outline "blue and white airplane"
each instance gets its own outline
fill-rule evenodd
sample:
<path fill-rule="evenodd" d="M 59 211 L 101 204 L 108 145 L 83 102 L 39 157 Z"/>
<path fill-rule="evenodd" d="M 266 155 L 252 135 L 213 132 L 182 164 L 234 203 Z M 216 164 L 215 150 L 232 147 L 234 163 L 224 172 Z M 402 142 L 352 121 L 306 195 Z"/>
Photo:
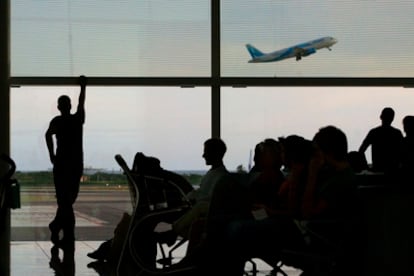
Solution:
<path fill-rule="evenodd" d="M 310 55 L 316 53 L 317 50 L 324 48 L 331 50 L 331 46 L 338 42 L 335 38 L 327 36 L 329 37 L 324 37 L 307 42 L 300 44 L 287 48 L 269 53 L 264 53 L 259 50 L 250 44 L 247 44 L 246 47 L 252 58 L 252 59 L 247 62 L 252 63 L 271 62 L 280 61 L 289 58 L 296 57 L 296 61 L 298 61 L 302 58 Z"/>

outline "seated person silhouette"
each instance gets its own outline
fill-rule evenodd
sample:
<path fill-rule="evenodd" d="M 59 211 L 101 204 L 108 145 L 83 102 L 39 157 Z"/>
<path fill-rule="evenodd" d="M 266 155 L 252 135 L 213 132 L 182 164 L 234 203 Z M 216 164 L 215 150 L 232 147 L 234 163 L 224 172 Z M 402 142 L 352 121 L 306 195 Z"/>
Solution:
<path fill-rule="evenodd" d="M 250 239 L 249 228 L 249 224 L 256 225 L 270 222 L 276 217 L 294 217 L 300 208 L 299 194 L 305 184 L 307 163 L 309 162 L 312 147 L 310 142 L 298 136 L 290 136 L 278 142 L 273 139 L 267 139 L 257 144 L 254 157 L 255 167 L 250 171 L 248 186 L 228 184 L 217 186 L 213 193 L 207 223 L 207 233 L 205 242 L 201 244 L 182 260 L 188 264 L 196 264 L 210 273 L 215 273 L 206 268 L 211 265 L 203 260 L 211 260 L 215 262 L 218 257 L 226 263 L 222 263 L 223 267 L 227 267 L 227 260 L 231 263 L 231 256 L 225 253 L 234 254 L 234 251 L 223 251 L 223 255 L 220 254 L 221 250 L 225 249 L 231 235 L 238 234 L 226 228 L 238 228 L 238 224 L 243 224 L 241 232 Z M 285 179 L 281 172 L 282 163 L 290 172 Z M 242 246 L 245 241 L 238 240 L 241 244 L 237 246 Z M 218 269 L 213 263 L 213 268 Z"/>
<path fill-rule="evenodd" d="M 259 173 L 261 170 L 262 165 L 261 164 L 261 157 L 264 147 L 263 148 L 264 141 L 261 141 L 255 146 L 253 160 L 254 164 L 252 168 L 250 169 L 249 174 L 254 175 L 255 173 Z"/>
<path fill-rule="evenodd" d="M 247 180 L 241 179 L 241 184 L 245 184 L 246 188 L 245 192 L 249 195 L 249 202 L 246 202 L 249 206 L 257 204 L 257 205 L 271 207 L 276 205 L 277 203 L 274 196 L 278 191 L 280 186 L 284 179 L 284 176 L 281 170 L 282 163 L 281 158 L 281 147 L 279 142 L 271 138 L 268 138 L 258 143 L 255 148 L 254 161 L 254 165 L 247 175 L 243 177 L 248 179 Z"/>
<path fill-rule="evenodd" d="M 222 237 L 221 236 L 222 227 L 230 220 L 239 219 L 253 219 L 254 216 L 261 216 L 267 211 L 277 208 L 279 204 L 278 192 L 284 180 L 284 176 L 281 171 L 282 162 L 281 157 L 281 148 L 280 143 L 273 139 L 268 138 L 256 145 L 255 157 L 255 169 L 251 171 L 247 177 L 248 181 L 247 185 L 243 185 L 235 181 L 229 181 L 221 185 L 217 185 L 211 200 L 208 218 L 208 227 L 209 243 L 213 240 L 219 241 Z"/>
<path fill-rule="evenodd" d="M 278 142 L 273 139 L 267 139 L 258 144 L 259 150 L 255 154 L 255 169 L 248 188 L 248 211 L 250 214 L 252 210 L 264 209 L 267 215 L 282 215 L 280 214 L 292 215 L 297 212 L 299 207 L 298 200 L 303 192 L 305 179 L 306 181 L 307 166 L 309 162 L 312 149 L 311 142 L 297 135 L 291 135 L 285 138 L 281 137 Z M 281 167 L 283 166 L 286 175 L 282 174 Z"/>
<path fill-rule="evenodd" d="M 199 241 L 191 249 L 196 252 L 187 251 L 187 256 L 185 262 L 190 262 L 209 245 L 206 243 L 219 243 L 222 238 L 222 228 L 228 221 L 238 219 L 242 220 L 265 215 L 265 213 L 278 208 L 281 203 L 279 202 L 278 193 L 285 179 L 281 169 L 282 163 L 281 148 L 281 143 L 271 138 L 268 138 L 256 144 L 254 158 L 254 166 L 247 175 L 237 176 L 223 183 L 217 184 L 213 192 L 208 216 L 206 221 L 207 225 L 206 234 L 203 240 Z M 189 243 L 195 243 L 191 239 Z"/>
<path fill-rule="evenodd" d="M 232 220 L 222 227 L 220 242 L 211 244 L 211 246 L 200 260 L 203 268 L 211 273 L 219 269 L 224 270 L 223 275 L 243 275 L 244 265 L 247 260 L 253 257 L 264 256 L 278 256 L 280 250 L 288 248 L 306 248 L 309 241 L 302 233 L 301 221 L 317 219 L 343 219 L 351 217 L 355 214 L 354 201 L 356 194 L 354 174 L 347 161 L 347 140 L 345 134 L 336 127 L 330 126 L 320 129 L 313 139 L 312 157 L 306 170 L 306 185 L 300 201 L 300 213 L 293 216 L 271 216 L 258 220 Z M 322 227 L 317 230 L 328 237 L 339 236 L 342 232 L 335 227 Z"/>
<path fill-rule="evenodd" d="M 282 146 L 282 158 L 284 169 L 287 175 L 278 192 L 279 202 L 278 208 L 273 211 L 274 215 L 282 214 L 297 218 L 300 218 L 301 201 L 302 199 L 307 179 L 308 167 L 313 151 L 312 142 L 298 135 L 291 135 L 285 138 L 279 138 Z M 272 211 L 270 210 L 268 215 L 272 215 Z"/>
<path fill-rule="evenodd" d="M 352 151 L 348 153 L 348 161 L 353 169 L 355 173 L 361 173 L 365 171 L 368 171 L 369 167 L 364 154 L 358 151 Z"/>
<path fill-rule="evenodd" d="M 312 146 L 311 142 L 297 135 L 289 135 L 291 136 L 279 138 L 280 150 L 280 158 L 281 162 L 277 171 L 280 173 L 280 166 L 282 164 L 287 177 L 281 177 L 281 181 L 277 186 L 277 190 L 262 190 L 263 193 L 267 195 L 265 198 L 274 198 L 270 205 L 265 200 L 261 204 L 256 201 L 251 205 L 250 210 L 256 220 L 260 220 L 270 217 L 283 217 L 300 218 L 301 198 L 303 195 L 304 189 L 306 182 L 307 170 L 312 151 Z M 266 256 L 262 256 L 263 260 L 271 265 L 274 264 L 274 258 L 266 258 Z M 250 196 L 254 196 L 253 192 Z"/>
<path fill-rule="evenodd" d="M 207 165 L 211 165 L 211 169 L 203 177 L 200 184 L 200 189 L 189 191 L 188 196 L 194 203 L 193 207 L 185 214 L 171 225 L 173 230 L 165 231 L 167 223 L 162 222 L 158 225 L 161 230 L 155 229 L 155 235 L 143 235 L 146 244 L 142 247 L 148 247 L 148 252 L 153 252 L 153 242 L 160 240 L 170 245 L 174 243 L 178 235 L 186 238 L 189 233 L 189 230 L 193 221 L 206 215 L 208 209 L 210 197 L 215 185 L 225 180 L 229 174 L 223 163 L 223 158 L 226 151 L 226 146 L 224 142 L 217 138 L 212 138 L 205 141 L 203 155 Z M 114 231 L 114 238 L 105 242 L 96 250 L 88 254 L 89 257 L 102 261 L 116 262 L 127 231 L 130 219 L 130 215 L 124 214 L 123 218 Z M 148 228 L 142 231 L 149 231 Z"/>
<path fill-rule="evenodd" d="M 372 170 L 375 172 L 387 172 L 394 171 L 398 168 L 400 147 L 403 136 L 401 131 L 391 126 L 395 113 L 393 109 L 389 107 L 387 107 L 382 110 L 380 117 L 381 121 L 381 125 L 370 130 L 360 146 L 359 151 L 360 153 L 364 154 L 368 147 L 371 146 L 372 158 Z"/>
<path fill-rule="evenodd" d="M 210 170 L 202 177 L 199 188 L 192 191 L 187 195 L 190 200 L 194 202 L 192 208 L 171 225 L 171 230 L 167 231 L 163 231 L 165 228 L 165 223 L 161 223 L 153 230 L 159 233 L 160 238 L 165 241 L 168 245 L 172 245 L 178 236 L 188 239 L 190 234 L 190 230 L 194 222 L 198 220 L 206 217 L 208 212 L 211 198 L 213 191 L 217 185 L 222 185 L 221 183 L 230 181 L 230 175 L 225 166 L 223 160 L 226 150 L 226 145 L 220 138 L 212 138 L 205 141 L 202 157 L 205 159 L 205 164 L 211 166 Z"/>
<path fill-rule="evenodd" d="M 194 201 L 192 208 L 185 213 L 171 224 L 167 221 L 151 220 L 146 223 L 142 223 L 140 227 L 137 227 L 133 235 L 134 243 L 136 251 L 136 255 L 140 257 L 145 266 L 155 268 L 156 263 L 157 243 L 161 242 L 170 245 L 174 244 L 178 235 L 188 239 L 191 230 L 192 235 L 194 231 L 193 228 L 194 224 L 205 217 L 209 210 L 211 195 L 217 186 L 225 185 L 231 177 L 223 163 L 223 158 L 226 151 L 226 145 L 220 138 L 211 138 L 204 142 L 203 156 L 207 165 L 211 166 L 210 170 L 202 177 L 199 188 L 189 193 L 188 197 Z M 200 228 L 198 232 L 203 233 L 203 228 Z M 169 230 L 166 226 L 170 226 Z"/>

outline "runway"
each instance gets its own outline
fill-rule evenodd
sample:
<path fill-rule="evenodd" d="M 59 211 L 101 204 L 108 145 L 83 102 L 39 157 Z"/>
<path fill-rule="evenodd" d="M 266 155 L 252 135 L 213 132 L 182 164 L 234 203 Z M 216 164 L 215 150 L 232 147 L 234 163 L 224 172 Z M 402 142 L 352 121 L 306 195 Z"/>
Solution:
<path fill-rule="evenodd" d="M 117 224 L 120 220 L 124 212 L 131 213 L 132 205 L 128 189 L 124 187 L 81 187 L 78 198 L 74 206 L 76 221 L 76 227 L 75 232 L 77 240 L 84 241 L 105 240 L 113 236 L 113 232 Z M 48 225 L 53 218 L 57 207 L 53 188 L 47 187 L 39 188 L 21 188 L 21 208 L 12 210 L 11 215 L 11 241 L 48 241 L 50 237 Z"/>

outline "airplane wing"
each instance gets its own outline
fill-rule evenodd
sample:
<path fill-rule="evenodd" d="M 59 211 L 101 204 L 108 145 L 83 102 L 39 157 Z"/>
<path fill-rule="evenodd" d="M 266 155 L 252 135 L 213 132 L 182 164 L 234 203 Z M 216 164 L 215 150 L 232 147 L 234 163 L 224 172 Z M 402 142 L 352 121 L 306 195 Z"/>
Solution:
<path fill-rule="evenodd" d="M 316 53 L 316 49 L 312 47 L 308 48 L 304 48 L 296 47 L 294 49 L 294 54 L 296 58 L 297 61 L 301 59 L 303 57 L 309 56 L 310 55 Z"/>

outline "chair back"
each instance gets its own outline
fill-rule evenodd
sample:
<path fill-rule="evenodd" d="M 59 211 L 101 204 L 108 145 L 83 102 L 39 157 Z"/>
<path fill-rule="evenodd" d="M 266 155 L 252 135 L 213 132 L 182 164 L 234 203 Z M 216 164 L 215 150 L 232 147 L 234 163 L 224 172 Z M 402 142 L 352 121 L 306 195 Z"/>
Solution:
<path fill-rule="evenodd" d="M 117 162 L 123 170 L 127 177 L 131 197 L 132 207 L 138 213 L 144 213 L 158 209 L 173 208 L 185 205 L 190 205 L 186 195 L 194 188 L 186 179 L 179 175 L 170 171 L 165 170 L 161 168 L 159 160 L 153 157 L 149 157 L 139 152 L 135 156 L 132 170 L 130 169 L 120 154 L 116 155 L 115 158 Z"/>

